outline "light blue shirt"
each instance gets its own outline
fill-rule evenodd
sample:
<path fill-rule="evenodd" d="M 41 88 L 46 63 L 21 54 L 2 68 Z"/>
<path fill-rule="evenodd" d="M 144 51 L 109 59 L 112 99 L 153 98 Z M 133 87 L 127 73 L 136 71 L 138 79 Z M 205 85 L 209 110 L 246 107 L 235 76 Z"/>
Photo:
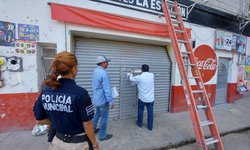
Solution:
<path fill-rule="evenodd" d="M 93 97 L 93 104 L 97 105 L 95 106 L 100 106 L 108 102 L 110 104 L 114 103 L 113 102 L 112 92 L 111 88 L 109 75 L 107 71 L 102 67 L 101 66 L 97 66 L 97 68 L 93 71 L 92 78 Z"/>

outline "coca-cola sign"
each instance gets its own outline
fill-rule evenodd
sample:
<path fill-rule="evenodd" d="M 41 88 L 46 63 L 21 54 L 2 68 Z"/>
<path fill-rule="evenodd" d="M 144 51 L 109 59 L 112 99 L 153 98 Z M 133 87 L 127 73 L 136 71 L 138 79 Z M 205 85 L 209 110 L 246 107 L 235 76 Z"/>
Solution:
<path fill-rule="evenodd" d="M 215 74 L 217 67 L 217 59 L 216 54 L 212 48 L 210 46 L 206 45 L 200 45 L 199 48 L 198 46 L 194 52 L 195 58 L 200 72 L 204 83 L 208 82 Z M 195 76 L 197 75 L 193 74 L 196 72 L 192 72 L 194 77 Z"/>

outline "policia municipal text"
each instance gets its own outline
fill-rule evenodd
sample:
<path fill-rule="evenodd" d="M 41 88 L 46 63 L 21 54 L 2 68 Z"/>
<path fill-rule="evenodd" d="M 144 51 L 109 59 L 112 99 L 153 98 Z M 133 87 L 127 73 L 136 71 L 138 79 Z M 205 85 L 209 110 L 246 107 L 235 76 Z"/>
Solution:
<path fill-rule="evenodd" d="M 56 55 L 52 62 L 52 66 L 51 67 L 52 73 L 49 79 L 44 82 L 46 86 L 41 93 L 38 98 L 34 107 L 34 113 L 38 124 L 51 124 L 51 131 L 56 130 L 54 132 L 50 132 L 50 138 L 53 137 L 53 133 L 56 133 L 50 145 L 49 150 L 93 150 L 99 150 L 99 147 L 94 135 L 94 131 L 93 124 L 92 120 L 94 115 L 94 108 L 91 101 L 90 97 L 86 89 L 82 88 L 75 83 L 74 79 L 76 75 L 78 70 L 77 65 L 77 59 L 75 55 L 69 52 L 64 51 Z"/>

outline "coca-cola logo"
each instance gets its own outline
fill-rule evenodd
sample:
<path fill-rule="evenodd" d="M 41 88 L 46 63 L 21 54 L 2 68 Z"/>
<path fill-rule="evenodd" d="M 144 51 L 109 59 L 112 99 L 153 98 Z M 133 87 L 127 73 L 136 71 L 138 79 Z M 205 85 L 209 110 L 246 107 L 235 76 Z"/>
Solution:
<path fill-rule="evenodd" d="M 196 59 L 197 63 L 199 69 L 206 70 L 215 70 L 217 66 L 217 62 L 216 59 L 208 58 L 208 59 L 204 61 L 200 61 L 198 57 L 194 58 Z"/>
<path fill-rule="evenodd" d="M 196 61 L 202 77 L 204 83 L 208 82 L 215 74 L 217 67 L 217 59 L 216 54 L 212 48 L 210 46 L 206 45 L 202 45 L 198 47 L 197 47 L 194 53 Z M 193 73 L 193 76 L 195 76 L 195 72 L 191 72 Z"/>

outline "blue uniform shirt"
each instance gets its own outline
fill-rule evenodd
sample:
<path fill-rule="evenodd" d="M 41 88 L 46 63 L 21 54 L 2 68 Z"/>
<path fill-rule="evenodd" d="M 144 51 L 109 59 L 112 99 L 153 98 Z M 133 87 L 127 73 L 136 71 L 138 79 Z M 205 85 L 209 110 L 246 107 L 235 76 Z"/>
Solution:
<path fill-rule="evenodd" d="M 96 106 L 100 106 L 108 102 L 110 104 L 114 103 L 113 102 L 112 92 L 111 88 L 109 75 L 107 71 L 103 68 L 101 66 L 97 66 L 97 67 L 94 71 L 92 76 L 92 80 L 93 96 L 93 102 Z"/>
<path fill-rule="evenodd" d="M 68 134 L 77 134 L 85 132 L 82 123 L 92 120 L 94 113 L 94 109 L 87 91 L 83 88 L 77 86 L 74 80 L 69 79 L 65 78 L 58 79 L 61 84 L 61 86 L 59 89 L 53 90 L 49 87 L 46 87 L 41 93 L 38 98 L 33 110 L 36 118 L 38 120 L 49 118 L 52 124 L 52 127 L 57 131 L 61 133 Z"/>

